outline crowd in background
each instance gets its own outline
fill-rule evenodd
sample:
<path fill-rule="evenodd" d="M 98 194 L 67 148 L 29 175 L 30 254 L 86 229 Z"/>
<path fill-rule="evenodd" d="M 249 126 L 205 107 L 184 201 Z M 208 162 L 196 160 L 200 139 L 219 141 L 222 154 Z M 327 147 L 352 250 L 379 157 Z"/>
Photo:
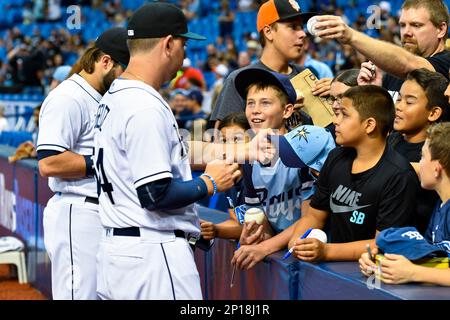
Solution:
<path fill-rule="evenodd" d="M 124 26 L 132 11 L 124 7 L 124 1 L 81 0 L 77 1 L 53 0 L 26 0 L 4 5 L 5 10 L 20 10 L 20 15 L 12 26 L 4 22 L 0 31 L 0 84 L 3 92 L 20 92 L 32 90 L 46 94 L 46 88 L 50 83 L 54 69 L 61 65 L 71 65 L 75 63 L 80 54 L 94 39 L 88 39 L 90 34 L 86 32 L 88 16 L 81 12 L 81 29 L 70 30 L 63 22 L 68 16 L 65 9 L 70 5 L 76 4 L 90 8 L 103 17 L 109 26 Z M 262 1 L 249 0 L 213 1 L 207 9 L 201 0 L 179 0 L 174 2 L 182 8 L 187 18 L 192 20 L 216 14 L 219 26 L 219 36 L 215 39 L 208 39 L 208 44 L 204 48 L 206 59 L 200 60 L 191 58 L 193 67 L 199 69 L 200 73 L 208 75 L 203 91 L 212 89 L 215 82 L 215 75 L 221 77 L 234 70 L 256 61 L 261 49 L 256 31 L 244 33 L 244 47 L 238 48 L 233 33 L 237 12 L 255 12 Z M 389 2 L 381 1 L 381 29 L 366 30 L 367 13 L 362 13 L 351 21 L 345 15 L 343 7 L 338 6 L 334 1 L 311 1 L 310 10 L 326 14 L 333 14 L 341 16 L 355 28 L 362 31 L 367 31 L 378 38 L 399 44 L 399 32 L 397 12 L 392 12 Z M 357 54 L 349 46 L 342 46 L 334 41 L 321 41 L 311 38 L 309 52 L 312 57 L 325 63 L 335 72 L 360 66 L 363 57 Z M 43 22 L 51 35 L 43 34 L 41 26 Z M 349 1 L 347 5 L 356 9 L 356 1 Z M 19 26 L 33 26 L 25 32 Z M 206 106 L 207 112 L 210 106 Z"/>

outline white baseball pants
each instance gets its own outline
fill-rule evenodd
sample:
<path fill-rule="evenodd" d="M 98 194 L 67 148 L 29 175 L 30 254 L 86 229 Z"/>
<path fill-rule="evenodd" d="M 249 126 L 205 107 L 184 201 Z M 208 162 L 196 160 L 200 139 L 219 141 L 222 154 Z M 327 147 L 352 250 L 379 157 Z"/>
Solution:
<path fill-rule="evenodd" d="M 52 284 L 52 294 L 54 300 L 77 300 L 98 299 L 96 291 L 96 256 L 103 228 L 101 226 L 98 210 L 98 205 L 91 203 L 85 203 L 85 197 L 63 194 L 53 196 L 49 201 L 44 211 L 43 225 L 44 229 L 44 243 L 51 262 Z"/>
<path fill-rule="evenodd" d="M 174 232 L 153 230 L 140 228 L 141 237 L 123 236 L 114 236 L 111 228 L 104 230 L 97 258 L 98 294 L 101 299 L 122 300 L 147 300 L 151 299 L 170 300 L 202 299 L 202 295 L 199 276 L 194 259 L 193 252 L 185 238 L 175 237 Z"/>

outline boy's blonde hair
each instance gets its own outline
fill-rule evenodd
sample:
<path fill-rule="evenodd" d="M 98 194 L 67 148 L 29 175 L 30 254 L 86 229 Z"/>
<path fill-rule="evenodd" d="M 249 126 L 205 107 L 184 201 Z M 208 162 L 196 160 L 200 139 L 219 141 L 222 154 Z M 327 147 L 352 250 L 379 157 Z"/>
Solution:
<path fill-rule="evenodd" d="M 276 93 L 276 95 L 279 99 L 283 108 L 287 105 L 290 104 L 289 99 L 285 92 L 284 92 L 277 86 L 272 84 L 268 84 L 263 82 L 257 82 L 248 86 L 246 91 L 247 93 L 249 92 L 251 88 L 255 88 L 257 92 L 265 90 L 269 88 L 273 89 Z"/>
<path fill-rule="evenodd" d="M 427 138 L 429 141 L 429 148 L 432 160 L 438 160 L 448 177 L 450 177 L 450 122 L 444 122 L 436 124 L 429 127 L 427 131 Z"/>

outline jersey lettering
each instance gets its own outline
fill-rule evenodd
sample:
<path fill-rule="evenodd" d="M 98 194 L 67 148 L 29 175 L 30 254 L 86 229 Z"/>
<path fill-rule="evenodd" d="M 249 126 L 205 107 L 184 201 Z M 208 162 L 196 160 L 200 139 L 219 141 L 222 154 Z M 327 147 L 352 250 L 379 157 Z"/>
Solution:
<path fill-rule="evenodd" d="M 98 108 L 95 121 L 95 127 L 93 128 L 98 128 L 101 132 L 101 127 L 105 120 L 110 110 L 108 106 L 104 104 L 101 104 Z"/>
<path fill-rule="evenodd" d="M 100 148 L 98 153 L 97 162 L 96 160 L 96 165 L 97 189 L 99 197 L 100 195 L 100 189 L 107 194 L 112 204 L 116 204 L 115 203 L 112 196 L 113 189 L 112 185 L 108 180 L 106 176 L 103 164 L 103 148 Z"/>

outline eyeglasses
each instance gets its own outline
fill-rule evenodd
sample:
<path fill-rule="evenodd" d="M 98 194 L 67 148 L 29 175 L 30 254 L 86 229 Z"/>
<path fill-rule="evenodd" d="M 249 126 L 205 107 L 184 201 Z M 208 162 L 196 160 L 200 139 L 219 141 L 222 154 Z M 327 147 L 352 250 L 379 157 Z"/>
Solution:
<path fill-rule="evenodd" d="M 326 101 L 331 105 L 335 103 L 333 102 L 337 102 L 337 104 L 341 104 L 342 100 L 342 96 L 334 97 L 336 96 L 329 95 Z"/>

